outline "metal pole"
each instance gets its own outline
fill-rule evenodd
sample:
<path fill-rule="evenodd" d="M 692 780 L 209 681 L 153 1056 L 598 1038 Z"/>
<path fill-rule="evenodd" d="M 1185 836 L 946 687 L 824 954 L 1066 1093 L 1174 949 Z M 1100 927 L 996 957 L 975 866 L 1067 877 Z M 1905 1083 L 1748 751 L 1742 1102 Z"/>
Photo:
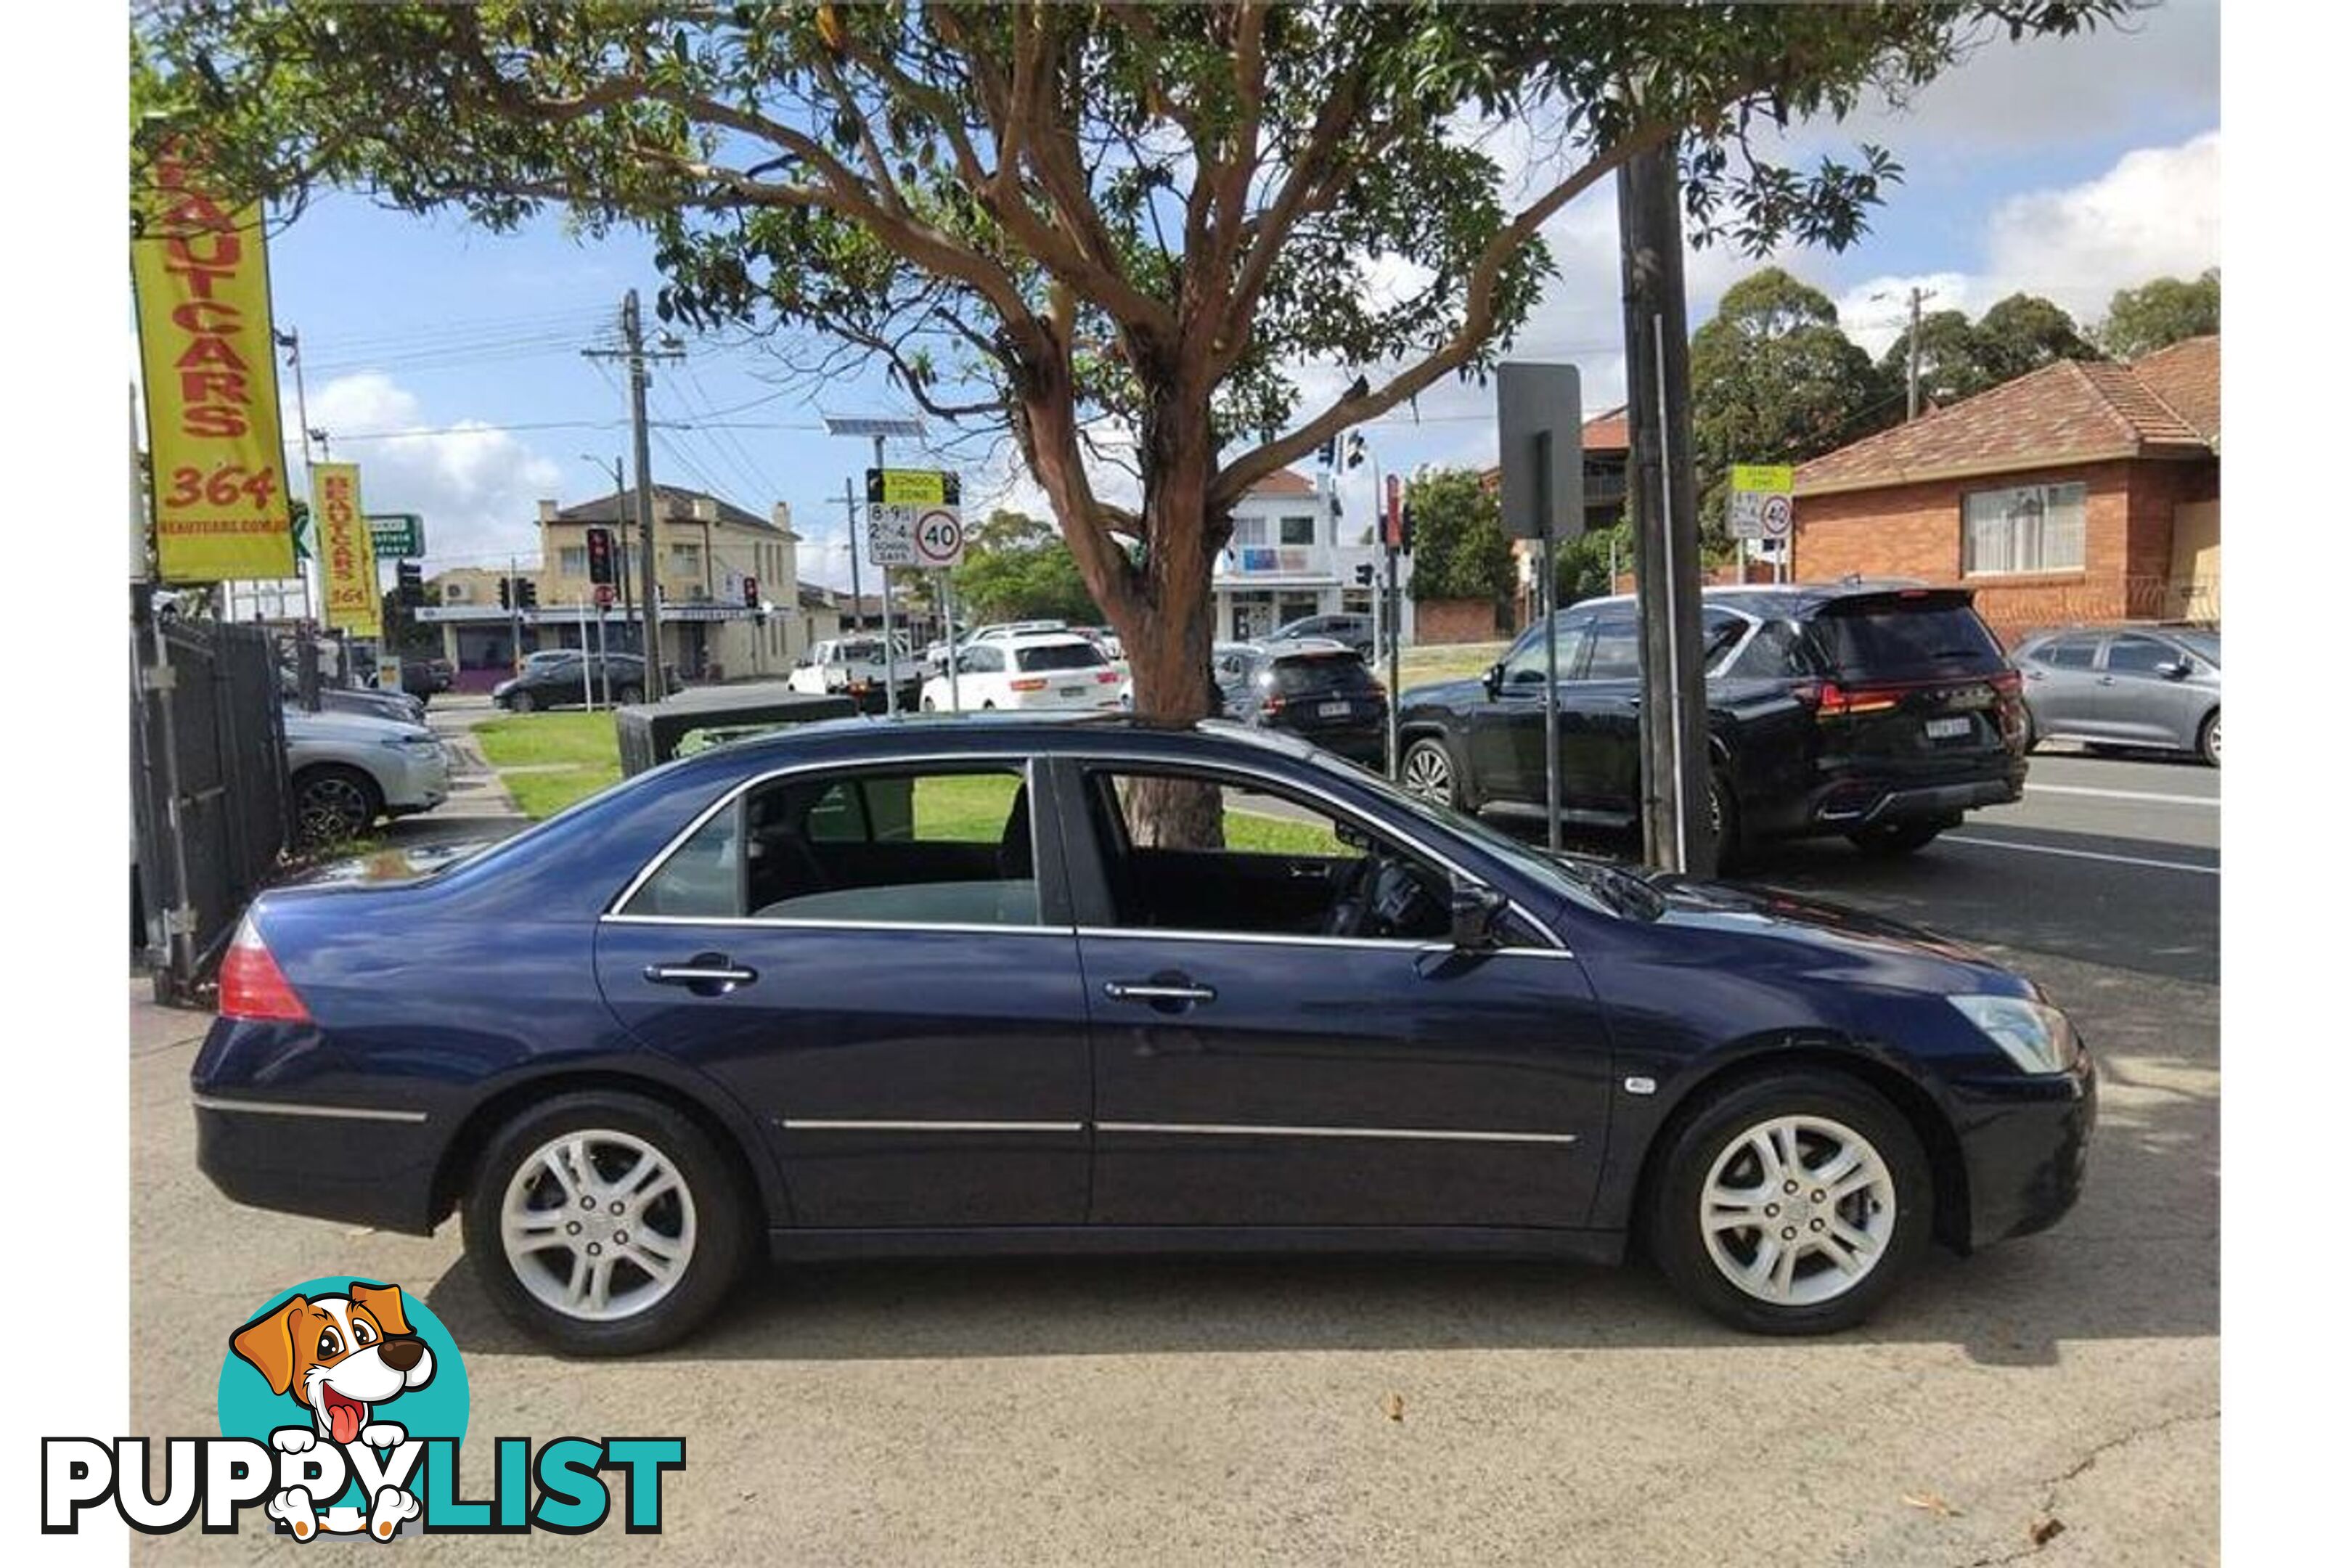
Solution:
<path fill-rule="evenodd" d="M 863 630 L 862 593 L 859 579 L 856 526 L 857 504 L 854 480 L 845 478 L 845 503 L 846 510 L 851 583 L 851 615 L 856 624 L 848 629 L 856 632 Z"/>
<path fill-rule="evenodd" d="M 288 362 L 294 374 L 298 404 L 298 418 L 303 463 L 303 488 L 306 508 L 312 489 L 310 469 L 310 437 L 307 416 L 307 401 L 299 342 L 299 330 L 289 329 L 277 337 L 288 353 Z M 300 577 L 305 619 L 318 619 L 311 585 L 311 566 L 298 558 L 296 564 Z M 317 538 L 318 519 L 310 518 L 314 542 Z"/>
<path fill-rule="evenodd" d="M 1542 631 L 1545 651 L 1546 682 L 1544 710 L 1544 731 L 1547 847 L 1557 852 L 1561 847 L 1558 647 L 1555 623 L 1557 520 L 1551 485 L 1551 432 L 1548 429 L 1537 433 L 1536 468 L 1541 535 Z"/>
<path fill-rule="evenodd" d="M 518 558 L 510 554 L 509 574 L 507 580 L 511 637 L 510 661 L 514 674 L 520 674 L 523 665 L 521 613 Z"/>
<path fill-rule="evenodd" d="M 882 626 L 886 683 L 886 714 L 895 719 L 898 710 L 889 567 L 885 563 L 877 563 L 881 581 Z M 878 435 L 874 437 L 875 468 L 878 470 L 885 467 L 884 447 L 886 439 Z M 871 526 L 869 521 L 868 536 L 871 541 Z"/>
<path fill-rule="evenodd" d="M 653 493 L 649 474 L 649 437 L 646 397 L 649 377 L 646 367 L 638 296 L 634 288 L 625 294 L 621 318 L 628 352 L 638 530 L 641 542 L 640 582 L 644 626 L 645 697 L 650 701 L 661 701 L 667 688 L 659 636 L 659 599 L 655 561 L 656 542 Z"/>
<path fill-rule="evenodd" d="M 1906 423 L 1917 417 L 1922 290 L 1915 285 L 1910 290 L 1910 318 L 1909 346 L 1906 383 Z"/>
<path fill-rule="evenodd" d="M 940 574 L 941 598 L 944 623 L 945 658 L 950 711 L 960 711 L 960 691 L 957 667 L 959 662 L 955 626 L 954 605 L 951 580 L 946 572 Z"/>
<path fill-rule="evenodd" d="M 1398 775 L 1401 753 L 1397 697 L 1401 691 L 1402 600 L 1400 586 L 1400 550 L 1391 542 L 1385 549 L 1387 574 L 1386 596 L 1388 607 L 1387 626 L 1388 637 L 1387 655 L 1390 697 L 1387 707 L 1386 748 L 1389 777 L 1393 781 Z"/>
<path fill-rule="evenodd" d="M 586 602 L 584 596 L 577 602 L 577 621 L 580 637 L 581 652 L 583 663 L 592 657 L 589 642 Z M 583 696 L 588 711 L 593 713 L 597 707 L 595 683 L 583 674 Z"/>
<path fill-rule="evenodd" d="M 598 601 L 595 619 L 597 657 L 601 677 L 604 704 L 607 709 L 612 708 L 611 676 L 609 658 L 610 652 L 605 604 Z"/>
<path fill-rule="evenodd" d="M 625 470 L 624 459 L 616 455 L 613 467 L 615 488 L 614 534 L 622 553 L 617 572 L 625 626 L 634 620 L 634 596 L 630 581 L 628 550 L 629 531 L 626 519 Z M 640 554 L 644 553 L 645 546 L 641 540 L 639 546 Z"/>

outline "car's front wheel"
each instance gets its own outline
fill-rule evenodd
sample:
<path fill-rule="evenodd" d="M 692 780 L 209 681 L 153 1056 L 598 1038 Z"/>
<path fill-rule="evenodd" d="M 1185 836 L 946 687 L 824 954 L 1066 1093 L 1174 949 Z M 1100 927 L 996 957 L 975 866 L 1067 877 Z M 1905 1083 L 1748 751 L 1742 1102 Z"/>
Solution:
<path fill-rule="evenodd" d="M 1650 1254 L 1675 1285 L 1712 1314 L 1745 1331 L 1786 1334 L 1829 1332 L 1859 1323 L 1893 1290 L 1928 1240 L 1933 1211 L 1933 1176 L 1917 1136 L 1904 1117 L 1877 1092 L 1845 1074 L 1800 1068 L 1746 1079 L 1706 1100 L 1669 1134 L 1646 1216 Z"/>
<path fill-rule="evenodd" d="M 1412 742 L 1405 751 L 1400 769 L 1400 781 L 1405 791 L 1434 804 L 1459 809 L 1463 802 L 1452 759 L 1442 740 L 1425 736 Z"/>
<path fill-rule="evenodd" d="M 2199 731 L 2197 738 L 2197 752 L 2208 765 L 2217 768 L 2221 765 L 2220 711 L 2218 708 L 2205 719 Z"/>
<path fill-rule="evenodd" d="M 358 769 L 341 764 L 318 764 L 305 769 L 292 780 L 292 800 L 297 835 L 301 843 L 314 847 L 356 839 L 364 834 L 384 809 L 382 792 L 373 779 Z"/>
<path fill-rule="evenodd" d="M 688 1334 L 719 1303 L 744 1267 L 756 1229 L 751 1196 L 724 1152 L 698 1124 L 670 1105 L 628 1093 L 599 1089 L 562 1094 L 523 1113 L 496 1132 L 478 1162 L 464 1207 L 465 1245 L 472 1265 L 503 1313 L 527 1331 L 568 1354 L 622 1354 L 654 1350 Z"/>
<path fill-rule="evenodd" d="M 536 706 L 535 698 L 528 691 L 518 690 L 509 694 L 506 700 L 507 705 L 512 712 L 528 713 L 533 711 Z"/>

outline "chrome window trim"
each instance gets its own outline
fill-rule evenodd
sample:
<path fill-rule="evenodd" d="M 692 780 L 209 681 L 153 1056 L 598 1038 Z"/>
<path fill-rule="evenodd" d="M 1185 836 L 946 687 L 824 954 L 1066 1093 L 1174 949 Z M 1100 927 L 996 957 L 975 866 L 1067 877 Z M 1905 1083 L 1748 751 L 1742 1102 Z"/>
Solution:
<path fill-rule="evenodd" d="M 1030 923 L 939 922 L 770 918 L 762 919 L 753 916 L 708 917 L 612 913 L 599 917 L 601 923 L 638 925 L 862 931 L 1019 935 L 1070 938 L 1074 926 Z"/>
<path fill-rule="evenodd" d="M 1099 1121 L 1095 1124 L 1096 1131 L 1106 1132 L 1202 1136 L 1351 1138 L 1384 1140 L 1551 1144 L 1570 1144 L 1580 1141 L 1576 1134 L 1468 1130 L 1256 1124 L 1213 1124 Z"/>
<path fill-rule="evenodd" d="M 1324 947 L 1392 951 L 1448 956 L 1457 951 L 1448 943 L 1423 939 L 1391 939 L 1335 937 L 1299 933 L 1234 932 L 1150 927 L 1128 928 L 1079 925 L 1074 931 L 1079 938 L 1119 940 L 1157 940 L 1202 942 L 1234 942 L 1257 945 Z M 1484 957 L 1527 956 L 1544 958 L 1573 958 L 1573 954 L 1561 948 L 1515 946 L 1481 951 Z"/>
<path fill-rule="evenodd" d="M 776 1118 L 777 1124 L 787 1131 L 1072 1133 L 1086 1131 L 1087 1124 L 1083 1121 L 855 1119 L 822 1119 Z"/>
<path fill-rule="evenodd" d="M 600 922 L 827 929 L 916 930 L 1068 934 L 1074 926 L 898 922 L 804 921 L 758 919 L 748 915 L 712 918 L 623 913 L 626 906 L 664 865 L 711 819 L 752 790 L 781 779 L 829 771 L 892 771 L 934 764 L 1019 765 L 1030 802 L 1035 802 L 1038 752 L 994 750 L 924 753 L 878 760 L 828 759 L 781 765 L 742 780 L 696 816 L 647 861 L 598 917 Z M 1265 794 L 1267 783 L 1307 795 L 1369 830 L 1399 841 L 1462 879 L 1490 885 L 1414 834 L 1368 816 L 1361 809 L 1314 782 L 1286 778 L 1244 782 L 1235 786 Z M 1076 748 L 1049 753 L 1087 764 L 1121 763 L 1142 767 L 1246 776 L 1243 766 L 1222 759 L 1205 762 L 1118 749 Z M 1507 906 L 1565 957 L 1573 952 L 1554 928 L 1514 898 Z M 1200 933 L 1213 940 L 1234 940 L 1231 933 Z M 1542 949 L 1507 948 L 1497 952 L 1538 952 Z M 1421 948 L 1428 943 L 1417 942 L 1399 945 Z"/>
<path fill-rule="evenodd" d="M 1709 669 L 1704 672 L 1703 679 L 1710 679 L 1725 676 L 1759 634 L 1764 623 L 1762 619 L 1730 605 L 1702 605 L 1702 641 L 1704 637 L 1704 610 L 1714 609 L 1744 621 L 1747 626 L 1740 636 Z"/>
<path fill-rule="evenodd" d="M 418 1125 L 429 1120 L 426 1112 L 420 1110 L 333 1106 L 305 1102 L 268 1101 L 196 1093 L 192 1095 L 192 1103 L 199 1110 L 297 1117 L 386 1121 Z"/>

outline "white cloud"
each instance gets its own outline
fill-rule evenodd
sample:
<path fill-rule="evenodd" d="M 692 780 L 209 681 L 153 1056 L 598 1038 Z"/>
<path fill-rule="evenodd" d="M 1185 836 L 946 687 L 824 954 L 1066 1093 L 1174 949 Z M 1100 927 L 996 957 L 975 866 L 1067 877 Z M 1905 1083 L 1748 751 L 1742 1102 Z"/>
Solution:
<path fill-rule="evenodd" d="M 329 432 L 333 458 L 361 464 L 362 494 L 370 512 L 414 511 L 425 519 L 429 558 L 436 564 L 486 564 L 510 552 L 535 562 L 538 552 L 537 500 L 560 495 L 565 471 L 555 462 L 481 420 L 439 418 L 427 414 L 418 397 L 379 372 L 336 378 L 310 394 L 310 425 Z M 435 434 L 362 439 L 375 431 L 429 428 Z M 290 385 L 285 391 L 285 427 L 291 438 L 296 426 Z M 289 458 L 299 472 L 299 445 L 289 437 Z"/>
<path fill-rule="evenodd" d="M 1849 335 L 1878 354 L 1900 334 L 1906 290 L 1915 284 L 1936 292 L 1926 310 L 1959 309 L 1973 317 L 2009 294 L 2022 291 L 2051 299 L 2087 330 L 2103 318 L 2113 292 L 2166 276 L 2191 278 L 2220 259 L 2221 135 L 2216 130 L 2177 146 L 2134 150 L 2099 177 L 2072 187 L 2024 193 L 2004 200 L 1989 217 L 1979 267 L 1973 271 L 1874 278 L 1844 291 L 1837 300 Z"/>

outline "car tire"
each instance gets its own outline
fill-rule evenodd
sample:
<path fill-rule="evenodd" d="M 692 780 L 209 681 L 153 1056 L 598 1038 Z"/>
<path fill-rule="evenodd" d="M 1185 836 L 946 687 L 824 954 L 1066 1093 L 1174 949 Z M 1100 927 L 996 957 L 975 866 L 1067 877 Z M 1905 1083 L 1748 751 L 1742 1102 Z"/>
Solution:
<path fill-rule="evenodd" d="M 529 713 L 534 710 L 537 702 L 529 691 L 518 691 L 508 694 L 506 704 L 511 711 L 518 713 Z"/>
<path fill-rule="evenodd" d="M 932 698 L 926 696 L 920 701 L 920 710 L 924 712 L 936 712 L 938 709 L 935 701 Z"/>
<path fill-rule="evenodd" d="M 2041 738 L 2038 727 L 2030 707 L 2026 707 L 2022 716 L 2021 754 L 2032 754 L 2039 745 Z"/>
<path fill-rule="evenodd" d="M 1407 747 L 1399 765 L 1400 786 L 1418 797 L 1456 810 L 1463 809 L 1463 795 L 1458 774 L 1450 753 L 1442 739 L 1426 736 L 1413 740 Z"/>
<path fill-rule="evenodd" d="M 298 842 L 310 847 L 359 838 L 383 815 L 384 805 L 382 790 L 372 777 L 359 769 L 343 764 L 321 763 L 302 769 L 291 781 L 291 801 L 295 836 Z"/>
<path fill-rule="evenodd" d="M 2218 769 L 2221 765 L 2220 739 L 2220 710 L 2217 707 L 2201 723 L 2197 734 L 2196 746 L 2199 756 L 2209 765 Z"/>
<path fill-rule="evenodd" d="M 1952 824 L 1941 821 L 1928 822 L 1913 821 L 1874 825 L 1845 835 L 1857 850 L 1867 856 L 1881 858 L 1897 857 L 1914 852 L 1929 843 Z"/>
<path fill-rule="evenodd" d="M 643 692 L 641 688 L 634 684 L 627 684 L 620 688 L 617 695 L 619 703 L 623 705 L 634 705 L 643 701 Z"/>
<path fill-rule="evenodd" d="M 692 1331 L 719 1305 L 743 1271 L 758 1232 L 756 1206 L 736 1165 L 698 1123 L 669 1104 L 622 1091 L 601 1089 L 561 1094 L 523 1112 L 496 1131 L 476 1163 L 463 1206 L 464 1242 L 470 1263 L 493 1302 L 514 1324 L 564 1354 L 629 1355 L 665 1347 Z M 625 1190 L 648 1155 L 659 1163 L 646 1182 L 656 1194 L 644 1205 Z M 664 1246 L 683 1254 L 674 1277 L 664 1281 L 636 1260 L 660 1258 Z M 599 1315 L 591 1293 L 600 1268 L 608 1296 Z M 575 1284 L 582 1287 L 576 1308 L 561 1305 Z M 573 1214 L 573 1194 L 587 1201 L 578 1218 L 555 1218 Z M 644 1296 L 643 1305 L 629 1308 L 632 1294 Z"/>
<path fill-rule="evenodd" d="M 1650 1257 L 1682 1294 L 1721 1321 L 1749 1332 L 1787 1335 L 1828 1333 L 1861 1323 L 1895 1289 L 1930 1239 L 1934 1207 L 1933 1173 L 1917 1135 L 1904 1116 L 1873 1089 L 1845 1074 L 1815 1067 L 1777 1070 L 1735 1082 L 1682 1112 L 1665 1133 L 1643 1223 Z M 1852 1157 L 1844 1174 L 1810 1184 Z"/>
<path fill-rule="evenodd" d="M 1738 799 L 1727 771 L 1719 767 L 1710 770 L 1707 801 L 1716 844 L 1716 868 L 1718 874 L 1732 870 L 1741 863 L 1747 847 L 1743 839 Z"/>

